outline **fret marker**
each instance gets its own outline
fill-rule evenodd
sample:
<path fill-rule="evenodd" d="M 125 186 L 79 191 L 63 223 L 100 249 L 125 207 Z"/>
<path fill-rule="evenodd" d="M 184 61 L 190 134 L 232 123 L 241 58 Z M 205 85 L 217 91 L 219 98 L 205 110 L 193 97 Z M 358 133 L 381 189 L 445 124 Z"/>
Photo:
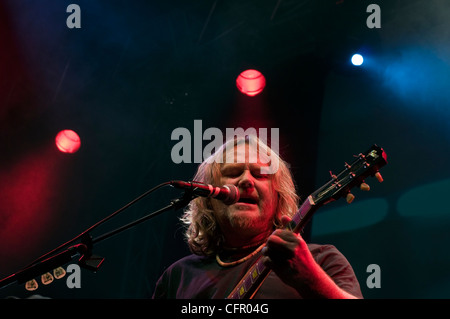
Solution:
<path fill-rule="evenodd" d="M 255 268 L 252 273 L 252 276 L 253 280 L 257 278 L 258 277 L 258 273 L 256 268 Z"/>

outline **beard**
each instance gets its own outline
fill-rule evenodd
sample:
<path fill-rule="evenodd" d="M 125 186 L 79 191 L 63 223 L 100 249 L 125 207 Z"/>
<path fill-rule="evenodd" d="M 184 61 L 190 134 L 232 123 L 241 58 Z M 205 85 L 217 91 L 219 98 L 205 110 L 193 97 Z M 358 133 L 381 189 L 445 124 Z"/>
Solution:
<path fill-rule="evenodd" d="M 239 229 L 244 231 L 254 229 L 257 224 L 258 224 L 259 220 L 255 220 L 255 218 L 246 214 L 239 214 L 237 209 L 236 211 L 224 213 L 227 217 L 229 224 L 235 229 Z"/>
<path fill-rule="evenodd" d="M 215 217 L 222 230 L 225 228 L 234 232 L 244 232 L 249 235 L 257 235 L 272 228 L 272 223 L 268 222 L 267 217 L 263 215 L 265 214 L 261 207 L 250 210 L 243 206 L 236 205 L 236 204 L 229 206 L 217 201 L 214 205 Z"/>

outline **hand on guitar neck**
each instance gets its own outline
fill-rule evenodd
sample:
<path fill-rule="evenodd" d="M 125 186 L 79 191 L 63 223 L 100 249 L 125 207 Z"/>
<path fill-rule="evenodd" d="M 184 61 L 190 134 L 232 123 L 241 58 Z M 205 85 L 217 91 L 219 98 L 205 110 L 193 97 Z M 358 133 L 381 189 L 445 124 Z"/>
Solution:
<path fill-rule="evenodd" d="M 295 233 L 288 229 L 278 229 L 269 237 L 265 247 L 262 250 L 264 265 L 273 270 L 282 281 L 296 289 L 299 293 L 307 298 L 319 298 L 342 299 L 357 298 L 341 289 L 326 273 L 317 263 L 313 257 L 306 243 L 300 235 Z M 284 216 L 283 224 L 287 225 L 290 221 L 290 217 Z"/>
<path fill-rule="evenodd" d="M 175 263 L 161 276 L 155 289 L 154 298 L 222 298 L 233 299 L 298 298 L 363 298 L 357 278 L 348 260 L 332 245 L 307 244 L 300 235 L 304 228 L 318 208 L 344 197 L 349 204 L 354 198 L 350 191 L 357 187 L 365 191 L 370 190 L 364 180 L 374 175 L 381 183 L 382 179 L 378 172 L 387 162 L 384 150 L 375 145 L 365 152 L 355 156 L 351 164 L 345 163 L 343 170 L 336 174 L 331 173 L 331 179 L 307 197 L 298 208 L 297 202 L 298 198 L 290 171 L 285 162 L 279 159 L 279 169 L 273 175 L 261 173 L 267 161 L 250 161 L 250 150 L 257 154 L 258 141 L 251 143 L 246 139 L 239 143 L 232 140 L 230 151 L 247 160 L 237 163 L 232 161 L 220 164 L 206 162 L 199 167 L 199 172 L 193 177 L 203 183 L 236 186 L 240 193 L 239 201 L 232 205 L 226 205 L 214 199 L 197 198 L 197 204 L 187 211 L 183 219 L 189 226 L 187 233 L 191 250 L 196 253 Z M 272 232 L 263 249 L 260 243 L 272 231 L 274 225 L 285 227 Z M 212 172 L 217 174 L 216 179 L 203 179 Z M 225 153 L 219 153 L 220 158 L 226 158 Z M 249 247 L 254 249 L 250 254 Z"/>

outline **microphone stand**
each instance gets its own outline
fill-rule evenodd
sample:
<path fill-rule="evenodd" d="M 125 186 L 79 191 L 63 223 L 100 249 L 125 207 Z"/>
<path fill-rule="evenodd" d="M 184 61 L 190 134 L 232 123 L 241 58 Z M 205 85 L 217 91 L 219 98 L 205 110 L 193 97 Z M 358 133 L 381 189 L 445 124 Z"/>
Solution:
<path fill-rule="evenodd" d="M 187 205 L 190 201 L 196 197 L 192 189 L 185 190 L 182 197 L 172 200 L 169 205 L 125 225 L 92 239 L 89 232 L 100 225 L 118 214 L 155 190 L 159 188 L 170 184 L 170 182 L 161 184 L 143 194 L 106 218 L 95 224 L 71 240 L 42 256 L 25 268 L 11 275 L 0 280 L 0 289 L 15 283 L 22 284 L 69 262 L 77 255 L 81 255 L 78 264 L 82 267 L 91 271 L 95 272 L 99 269 L 105 258 L 92 254 L 94 244 L 102 241 L 135 226 L 156 216 L 162 213 L 173 209 L 177 210 Z M 66 247 L 77 240 L 82 241 L 78 244 L 72 245 L 61 252 L 55 253 Z"/>

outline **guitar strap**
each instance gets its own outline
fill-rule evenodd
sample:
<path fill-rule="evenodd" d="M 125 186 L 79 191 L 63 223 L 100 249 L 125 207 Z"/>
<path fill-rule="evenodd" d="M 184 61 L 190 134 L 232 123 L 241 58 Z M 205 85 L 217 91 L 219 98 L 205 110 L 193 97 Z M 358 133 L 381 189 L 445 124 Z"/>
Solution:
<path fill-rule="evenodd" d="M 262 256 L 257 259 L 257 260 L 249 269 L 227 298 L 228 299 L 252 299 L 268 276 L 271 270 L 264 265 L 262 261 Z M 316 210 L 316 206 L 311 196 L 308 197 L 293 217 L 291 222 L 286 227 L 296 233 L 301 232 Z"/>
<path fill-rule="evenodd" d="M 299 209 L 292 218 L 291 222 L 287 227 L 296 233 L 300 233 L 304 227 L 318 208 L 330 202 L 345 196 L 350 204 L 354 197 L 350 192 L 351 188 L 359 185 L 362 190 L 369 190 L 368 185 L 364 183 L 364 178 L 371 176 L 375 176 L 379 182 L 384 181 L 378 171 L 383 166 L 387 164 L 387 156 L 383 149 L 374 144 L 366 153 L 360 153 L 356 160 L 350 165 L 345 162 L 345 169 L 336 175 L 331 173 L 332 179 L 308 197 L 303 203 Z M 261 256 L 251 267 L 229 295 L 226 299 L 252 299 L 270 273 L 270 269 L 264 266 Z"/>

